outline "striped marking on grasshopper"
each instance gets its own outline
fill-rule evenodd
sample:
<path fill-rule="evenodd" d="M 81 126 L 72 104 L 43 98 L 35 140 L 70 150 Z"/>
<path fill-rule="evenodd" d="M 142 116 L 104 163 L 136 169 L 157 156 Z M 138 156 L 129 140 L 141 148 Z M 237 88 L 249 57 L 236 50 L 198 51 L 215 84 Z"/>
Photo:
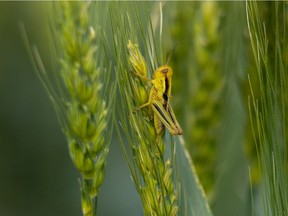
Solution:
<path fill-rule="evenodd" d="M 166 127 L 172 135 L 181 135 L 183 132 L 181 128 L 169 103 L 170 95 L 171 97 L 172 77 L 173 73 L 171 67 L 165 65 L 160 67 L 154 72 L 152 80 L 140 75 L 136 73 L 135 74 L 144 80 L 152 83 L 153 85 L 150 91 L 149 97 L 148 101 L 137 108 L 136 111 L 148 106 L 151 106 L 154 113 L 154 124 L 157 134 L 160 135 L 164 132 L 164 127 Z"/>

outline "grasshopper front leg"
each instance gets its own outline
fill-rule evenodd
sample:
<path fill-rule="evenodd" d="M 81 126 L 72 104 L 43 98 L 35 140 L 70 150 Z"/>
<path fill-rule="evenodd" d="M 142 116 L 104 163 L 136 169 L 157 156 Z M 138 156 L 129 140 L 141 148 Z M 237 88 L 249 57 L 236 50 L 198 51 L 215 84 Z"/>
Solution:
<path fill-rule="evenodd" d="M 140 106 L 136 108 L 136 112 L 137 111 L 147 106 L 151 105 L 150 99 L 147 103 L 143 104 Z"/>
<path fill-rule="evenodd" d="M 147 102 L 143 104 L 136 108 L 136 112 L 137 111 L 143 108 L 152 104 L 153 100 L 153 91 L 150 91 L 149 98 Z M 152 79 L 151 81 L 153 81 Z"/>
<path fill-rule="evenodd" d="M 130 73 L 132 73 L 139 77 L 140 78 L 147 82 L 152 82 L 153 80 L 143 76 L 137 73 L 133 72 Z"/>

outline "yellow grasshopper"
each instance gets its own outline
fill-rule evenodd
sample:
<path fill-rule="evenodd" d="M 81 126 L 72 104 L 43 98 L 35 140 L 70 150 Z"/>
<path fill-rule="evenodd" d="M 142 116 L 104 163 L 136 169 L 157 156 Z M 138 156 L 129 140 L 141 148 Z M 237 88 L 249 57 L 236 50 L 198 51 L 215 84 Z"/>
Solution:
<path fill-rule="evenodd" d="M 152 80 L 137 73 L 134 73 L 144 80 L 152 83 L 153 85 L 150 91 L 149 98 L 147 103 L 143 104 L 135 110 L 138 110 L 147 106 L 151 106 L 154 113 L 154 124 L 157 134 L 160 135 L 164 132 L 164 125 L 172 135 L 181 135 L 183 131 L 180 126 L 175 117 L 173 110 L 170 105 L 169 101 L 171 93 L 172 81 L 172 75 L 173 73 L 171 67 L 165 65 L 160 67 L 154 72 Z"/>

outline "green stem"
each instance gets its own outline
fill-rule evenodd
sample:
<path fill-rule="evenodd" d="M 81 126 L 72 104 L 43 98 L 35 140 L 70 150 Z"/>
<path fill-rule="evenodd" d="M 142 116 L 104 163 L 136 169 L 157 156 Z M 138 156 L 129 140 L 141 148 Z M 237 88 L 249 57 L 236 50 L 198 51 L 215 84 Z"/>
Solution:
<path fill-rule="evenodd" d="M 91 182 L 89 179 L 85 179 L 82 177 L 80 181 L 80 185 L 82 198 L 82 208 L 83 216 L 96 216 L 97 214 L 97 204 L 98 198 L 97 194 L 93 193 L 93 189 L 91 186 Z"/>
<path fill-rule="evenodd" d="M 93 201 L 92 204 L 93 202 L 92 210 L 93 208 L 93 212 L 92 215 L 95 216 L 96 216 L 97 212 L 97 206 L 98 200 L 98 196 L 92 198 L 91 196 L 91 201 Z"/>

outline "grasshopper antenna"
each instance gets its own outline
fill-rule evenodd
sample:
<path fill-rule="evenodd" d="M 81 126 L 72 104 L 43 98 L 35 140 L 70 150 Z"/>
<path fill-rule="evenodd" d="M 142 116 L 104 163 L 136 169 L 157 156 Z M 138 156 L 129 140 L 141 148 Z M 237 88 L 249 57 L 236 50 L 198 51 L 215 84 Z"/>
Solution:
<path fill-rule="evenodd" d="M 171 52 L 167 53 L 166 57 L 166 61 L 165 65 L 169 65 L 167 64 L 169 63 L 172 56 L 177 46 L 177 44 L 175 44 L 175 45 Z"/>

